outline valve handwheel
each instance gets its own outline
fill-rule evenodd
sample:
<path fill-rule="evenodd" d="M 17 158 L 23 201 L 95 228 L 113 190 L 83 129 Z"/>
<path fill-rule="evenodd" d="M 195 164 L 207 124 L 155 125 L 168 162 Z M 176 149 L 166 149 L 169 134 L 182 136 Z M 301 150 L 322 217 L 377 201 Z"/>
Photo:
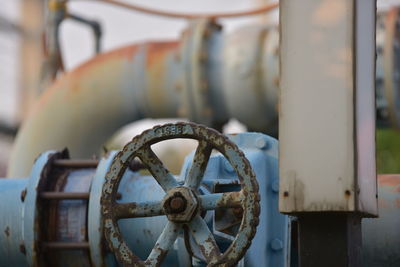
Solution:
<path fill-rule="evenodd" d="M 121 150 L 114 159 L 106 176 L 101 198 L 104 233 L 110 248 L 116 256 L 119 262 L 125 266 L 160 266 L 163 260 L 174 243 L 184 226 L 185 227 L 199 247 L 209 266 L 232 266 L 240 260 L 250 245 L 258 224 L 259 214 L 259 203 L 258 184 L 250 164 L 244 155 L 235 144 L 223 135 L 212 129 L 192 123 L 177 123 L 157 126 L 138 135 Z M 116 203 L 119 184 L 130 161 L 136 157 L 140 159 L 166 193 L 164 199 L 158 202 L 130 203 Z M 117 221 L 123 218 L 135 218 L 156 216 L 167 215 L 168 221 L 147 259 L 143 261 L 133 253 L 124 240 L 120 231 Z M 184 184 L 179 184 L 175 178 L 167 169 L 151 149 L 151 145 L 167 139 L 185 138 L 198 140 L 198 146 L 195 152 L 192 164 L 184 180 Z M 241 187 L 240 192 L 230 192 L 201 195 L 198 190 L 206 169 L 213 148 L 217 150 L 228 160 L 235 170 L 240 181 Z M 222 254 L 212 234 L 201 215 L 202 211 L 220 208 L 239 208 L 243 209 L 242 221 L 236 236 L 227 250 Z"/>

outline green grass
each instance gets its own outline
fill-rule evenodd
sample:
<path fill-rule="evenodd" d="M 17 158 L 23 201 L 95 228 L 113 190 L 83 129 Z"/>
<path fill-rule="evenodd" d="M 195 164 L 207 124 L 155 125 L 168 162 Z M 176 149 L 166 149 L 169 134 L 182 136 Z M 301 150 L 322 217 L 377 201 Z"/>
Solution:
<path fill-rule="evenodd" d="M 377 170 L 379 174 L 390 173 L 400 173 L 400 131 L 389 129 L 378 129 L 376 135 L 377 162 Z"/>

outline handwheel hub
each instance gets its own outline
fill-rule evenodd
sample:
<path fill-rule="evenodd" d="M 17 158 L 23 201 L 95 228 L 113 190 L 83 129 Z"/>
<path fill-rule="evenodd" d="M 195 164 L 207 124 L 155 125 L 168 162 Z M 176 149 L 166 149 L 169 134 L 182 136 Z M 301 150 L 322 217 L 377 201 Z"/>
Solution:
<path fill-rule="evenodd" d="M 190 188 L 184 187 L 177 187 L 172 189 L 168 192 L 164 198 L 163 203 L 163 208 L 165 213 L 170 221 L 183 223 L 191 221 L 198 211 L 198 200 L 194 192 Z"/>
<path fill-rule="evenodd" d="M 179 196 L 177 196 L 170 199 L 169 207 L 171 211 L 171 213 L 178 213 L 183 212 L 186 208 L 186 203 L 187 203 L 186 199 L 183 198 Z"/>

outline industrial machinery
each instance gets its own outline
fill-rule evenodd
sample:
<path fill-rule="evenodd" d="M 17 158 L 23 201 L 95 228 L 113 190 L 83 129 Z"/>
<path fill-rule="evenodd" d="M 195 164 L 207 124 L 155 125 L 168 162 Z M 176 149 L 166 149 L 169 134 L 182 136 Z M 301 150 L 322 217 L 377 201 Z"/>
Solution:
<path fill-rule="evenodd" d="M 61 72 L 57 62 L 60 53 L 56 35 L 65 11 L 65 1 L 53 1 L 49 12 L 55 21 L 50 28 L 50 75 L 42 83 L 46 89 L 19 132 L 9 167 L 9 179 L 0 179 L 0 266 L 258 266 L 279 267 L 316 266 L 303 264 L 322 250 L 319 240 L 331 248 L 340 243 L 340 250 L 324 252 L 338 258 L 363 260 L 363 266 L 400 266 L 400 238 L 396 237 L 400 223 L 399 200 L 400 176 L 380 176 L 376 182 L 374 141 L 375 119 L 383 126 L 397 126 L 399 121 L 398 62 L 392 59 L 398 54 L 398 12 L 379 14 L 377 28 L 377 62 L 375 67 L 375 1 L 320 0 L 321 6 L 314 0 L 294 1 L 282 0 L 281 28 L 253 24 L 226 35 L 214 17 L 195 17 L 178 41 L 149 42 L 130 46 L 99 55 L 80 67 L 53 80 Z M 113 133 L 128 123 L 145 118 L 173 118 L 186 118 L 199 124 L 185 122 L 156 126 L 135 137 L 119 151 L 108 152 L 98 160 L 91 159 Z M 155 153 L 151 146 L 170 139 L 195 139 L 198 144 L 197 149 L 187 156 L 179 175 L 172 174 Z M 236 118 L 247 126 L 249 132 L 229 135 L 218 132 L 230 118 Z M 300 12 L 314 12 L 303 25 L 296 20 L 305 18 Z M 280 148 L 278 146 L 278 97 L 279 101 Z M 375 69 L 376 73 L 377 114 L 375 118 Z M 368 25 L 358 20 L 365 14 Z M 308 69 L 300 64 L 308 64 L 304 58 L 312 62 Z M 298 32 L 315 34 L 308 38 Z M 361 266 L 356 263 L 341 266 Z"/>
<path fill-rule="evenodd" d="M 66 150 L 61 152 L 49 151 L 39 156 L 34 164 L 30 177 L 22 179 L 1 179 L 1 210 L 9 215 L 2 219 L 0 227 L 5 233 L 0 237 L 2 266 L 116 266 L 116 259 L 124 266 L 199 266 L 223 264 L 230 267 L 238 262 L 247 266 L 256 266 L 261 263 L 265 266 L 286 266 L 288 260 L 290 219 L 278 212 L 277 205 L 278 198 L 277 141 L 265 135 L 256 133 L 244 133 L 227 137 L 209 128 L 190 123 L 180 123 L 157 126 L 136 137 L 119 152 L 111 152 L 99 162 L 95 160 L 70 160 Z M 173 138 L 190 138 L 198 141 L 198 149 L 188 157 L 179 176 L 173 176 L 151 149 L 152 144 Z M 262 235 L 255 236 L 257 225 Z M 150 171 L 150 177 L 144 170 Z"/>
<path fill-rule="evenodd" d="M 111 152 L 101 160 L 77 160 L 69 159 L 68 151 L 50 151 L 42 154 L 36 159 L 29 178 L 0 179 L 1 197 L 1 211 L 8 215 L 1 218 L 0 227 L 4 234 L 0 235 L 0 266 L 117 266 L 118 261 L 124 266 L 211 266 L 218 265 L 231 266 L 237 263 L 241 266 L 297 266 L 296 244 L 291 242 L 296 235 L 296 220 L 278 212 L 278 142 L 274 138 L 258 133 L 247 133 L 225 136 L 209 128 L 191 123 L 178 123 L 157 126 L 136 137 L 120 151 Z M 382 211 L 380 219 L 364 220 L 365 259 L 369 266 L 378 266 L 389 261 L 398 262 L 398 240 L 392 238 L 390 230 L 398 223 L 399 215 L 391 208 L 397 196 L 393 191 L 399 184 L 396 178 L 380 177 L 380 196 L 387 206 Z M 180 175 L 172 175 L 152 150 L 151 145 L 173 138 L 190 138 L 198 141 L 198 148 L 186 159 Z M 383 242 L 389 244 L 386 249 L 381 246 Z"/>

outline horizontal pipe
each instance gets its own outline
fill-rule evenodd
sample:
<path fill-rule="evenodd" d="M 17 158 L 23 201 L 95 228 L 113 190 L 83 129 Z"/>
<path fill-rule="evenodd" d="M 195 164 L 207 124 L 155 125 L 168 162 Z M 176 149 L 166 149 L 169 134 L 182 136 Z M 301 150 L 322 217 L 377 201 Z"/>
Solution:
<path fill-rule="evenodd" d="M 174 55 L 178 48 L 178 42 L 158 42 L 133 45 L 102 54 L 96 57 L 72 71 L 63 75 L 45 90 L 24 122 L 16 138 L 8 170 L 8 177 L 22 177 L 27 176 L 36 157 L 41 153 L 48 150 L 61 150 L 67 146 L 72 158 L 90 158 L 99 151 L 103 144 L 121 127 L 131 122 L 147 117 L 177 117 L 178 101 L 175 85 L 178 78 L 178 74 Z"/>
<path fill-rule="evenodd" d="M 219 26 L 213 22 L 193 23 L 180 41 L 166 42 L 153 42 L 129 46 L 99 55 L 71 72 L 63 75 L 45 90 L 19 131 L 11 157 L 8 173 L 8 177 L 27 177 L 35 157 L 44 151 L 68 148 L 72 158 L 91 158 L 116 131 L 126 124 L 145 118 L 171 118 L 184 117 L 196 122 L 218 128 L 230 118 L 235 118 L 248 126 L 250 130 L 265 132 L 276 136 L 277 124 L 278 58 L 279 36 L 276 28 L 256 27 L 247 27 L 227 35 L 223 35 Z"/>

